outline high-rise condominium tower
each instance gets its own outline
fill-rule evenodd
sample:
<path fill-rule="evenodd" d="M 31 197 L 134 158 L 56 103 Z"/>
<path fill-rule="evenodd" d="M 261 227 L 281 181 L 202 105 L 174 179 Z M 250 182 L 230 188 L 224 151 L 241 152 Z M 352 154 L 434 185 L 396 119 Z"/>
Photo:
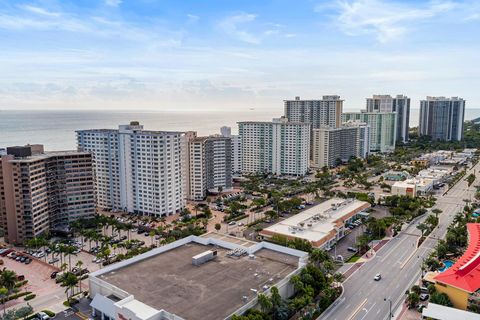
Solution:
<path fill-rule="evenodd" d="M 192 200 L 204 200 L 207 195 L 207 191 L 214 192 L 218 192 L 231 190 L 233 185 L 232 180 L 232 138 L 217 135 L 205 137 L 197 137 L 194 133 L 189 135 L 188 146 L 189 153 L 188 158 L 189 181 L 188 182 L 188 197 Z"/>
<path fill-rule="evenodd" d="M 184 133 L 180 132 L 152 131 L 146 130 L 137 122 L 132 122 L 128 125 L 120 125 L 118 130 L 103 129 L 83 130 L 77 131 L 77 142 L 79 149 L 91 152 L 93 156 L 95 179 L 95 187 L 97 204 L 99 208 L 117 210 L 144 215 L 162 216 L 174 214 L 184 209 L 186 196 L 185 183 L 186 172 L 184 154 L 186 148 Z"/>
<path fill-rule="evenodd" d="M 369 128 L 370 135 L 370 152 L 393 152 L 395 148 L 396 138 L 396 123 L 397 115 L 393 112 L 347 112 L 342 114 L 342 122 L 353 121 L 358 121 L 369 124 L 370 130 Z"/>
<path fill-rule="evenodd" d="M 372 98 L 366 98 L 366 112 L 370 113 L 374 113 L 378 112 L 385 113 L 396 112 L 396 127 L 395 140 L 400 141 L 404 143 L 408 141 L 409 122 L 410 114 L 410 99 L 406 96 L 402 95 L 398 95 L 395 97 L 388 95 L 373 95 Z"/>
<path fill-rule="evenodd" d="M 419 134 L 425 136 L 430 136 L 433 140 L 452 141 L 459 141 L 463 139 L 463 131 L 465 107 L 465 100 L 457 97 L 448 98 L 442 97 L 427 97 L 426 100 L 420 100 L 420 106 L 419 129 Z"/>
<path fill-rule="evenodd" d="M 352 157 L 364 158 L 369 154 L 370 132 L 369 134 L 370 127 L 365 123 L 350 121 L 340 127 L 336 128 L 325 127 L 312 130 L 312 136 L 313 145 L 312 149 L 314 153 L 312 157 L 312 166 L 317 168 L 328 167 L 333 167 L 347 161 Z"/>
<path fill-rule="evenodd" d="M 309 123 L 311 125 L 311 129 L 319 128 L 325 126 L 335 128 L 341 125 L 341 115 L 343 106 L 343 102 L 338 95 L 333 95 L 331 96 L 323 96 L 322 100 L 301 100 L 300 97 L 296 97 L 295 100 L 284 100 L 284 114 L 288 121 Z"/>
<path fill-rule="evenodd" d="M 231 158 L 232 166 L 232 172 L 235 173 L 240 173 L 241 171 L 241 141 L 239 135 L 232 135 L 231 132 L 231 128 L 226 126 L 224 126 L 220 128 L 220 132 L 222 136 L 231 138 L 232 154 Z"/>
<path fill-rule="evenodd" d="M 1 224 L 5 233 L 5 240 L 10 243 L 20 244 L 27 240 L 48 232 L 57 231 L 66 231 L 70 222 L 83 218 L 91 218 L 95 213 L 95 203 L 93 181 L 92 159 L 90 153 L 73 151 L 43 152 L 43 145 L 28 145 L 24 147 L 9 147 L 0 158 L 0 212 Z"/>
<path fill-rule="evenodd" d="M 242 144 L 242 173 L 271 173 L 281 175 L 304 175 L 308 170 L 310 146 L 310 124 L 299 122 L 289 122 L 286 118 L 282 117 L 271 122 L 239 122 L 239 134 Z"/>

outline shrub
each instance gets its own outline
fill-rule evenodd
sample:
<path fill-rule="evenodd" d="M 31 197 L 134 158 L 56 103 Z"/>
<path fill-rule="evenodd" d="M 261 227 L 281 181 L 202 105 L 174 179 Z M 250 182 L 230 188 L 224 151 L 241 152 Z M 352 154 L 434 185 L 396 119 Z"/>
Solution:
<path fill-rule="evenodd" d="M 49 310 L 42 310 L 42 312 L 46 313 L 48 316 L 52 318 L 55 317 L 56 314 L 53 312 Z"/>
<path fill-rule="evenodd" d="M 28 301 L 34 299 L 36 296 L 36 294 L 28 294 L 30 295 L 26 295 L 24 298 L 25 301 Z"/>

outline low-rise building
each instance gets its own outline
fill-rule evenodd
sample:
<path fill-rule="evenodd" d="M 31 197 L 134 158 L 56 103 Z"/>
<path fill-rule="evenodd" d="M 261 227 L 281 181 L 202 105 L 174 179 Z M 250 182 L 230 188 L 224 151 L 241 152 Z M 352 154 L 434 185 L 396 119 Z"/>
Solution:
<path fill-rule="evenodd" d="M 259 234 L 264 238 L 270 238 L 276 235 L 283 236 L 289 239 L 299 238 L 309 241 L 314 247 L 319 248 L 330 249 L 335 243 L 346 235 L 347 226 L 352 220 L 356 219 L 359 214 L 370 207 L 370 203 L 353 199 L 345 199 L 333 198 L 310 208 L 263 230 Z"/>
<path fill-rule="evenodd" d="M 443 166 L 434 166 L 436 167 L 431 167 L 420 171 L 417 175 L 418 178 L 432 180 L 434 184 L 438 184 L 444 182 L 453 172 L 453 167 Z"/>
<path fill-rule="evenodd" d="M 422 319 L 441 320 L 479 320 L 480 316 L 478 313 L 470 312 L 466 311 L 429 302 L 427 306 L 422 310 Z"/>
<path fill-rule="evenodd" d="M 428 194 L 432 190 L 434 185 L 433 180 L 429 179 L 415 178 L 411 178 L 413 179 L 409 179 L 402 181 L 397 181 L 392 185 L 391 190 L 391 195 L 399 195 L 410 196 L 414 197 Z"/>
<path fill-rule="evenodd" d="M 284 299 L 293 295 L 294 289 L 289 280 L 306 265 L 308 253 L 266 242 L 257 243 L 242 241 L 242 245 L 213 237 L 209 238 L 190 236 L 89 274 L 89 285 L 92 309 L 94 314 L 102 319 L 157 320 L 178 320 L 229 319 L 235 314 L 239 315 L 258 304 L 258 293 L 268 293 L 272 286 L 276 286 Z"/>
<path fill-rule="evenodd" d="M 403 181 L 407 179 L 410 175 L 407 171 L 390 171 L 386 173 L 385 172 L 384 178 L 385 180 L 390 181 Z"/>
<path fill-rule="evenodd" d="M 469 242 L 468 247 L 464 254 L 447 270 L 437 275 L 434 279 L 436 282 L 435 286 L 438 292 L 447 294 L 454 306 L 454 307 L 465 310 L 470 307 L 480 308 L 480 224 L 476 223 L 468 223 L 467 227 L 469 238 Z"/>

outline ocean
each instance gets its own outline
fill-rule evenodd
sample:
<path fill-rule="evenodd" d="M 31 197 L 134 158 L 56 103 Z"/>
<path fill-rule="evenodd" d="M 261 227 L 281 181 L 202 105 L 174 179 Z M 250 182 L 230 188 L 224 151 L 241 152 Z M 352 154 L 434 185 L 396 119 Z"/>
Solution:
<path fill-rule="evenodd" d="M 35 143 L 44 144 L 46 150 L 62 150 L 75 149 L 75 131 L 82 129 L 116 128 L 121 124 L 126 124 L 134 120 L 143 124 L 145 129 L 172 131 L 197 131 L 199 135 L 206 135 L 218 133 L 221 126 L 232 126 L 232 133 L 237 133 L 237 121 L 268 121 L 283 114 L 283 108 L 277 110 L 250 110 L 242 112 L 237 111 L 203 112 L 136 112 L 112 111 L 0 111 L 0 148 L 9 146 L 31 144 Z M 411 109 L 410 120 L 410 127 L 418 126 L 419 109 Z M 469 120 L 480 116 L 480 109 L 466 109 L 465 119 Z M 346 109 L 343 111 L 359 111 Z"/>

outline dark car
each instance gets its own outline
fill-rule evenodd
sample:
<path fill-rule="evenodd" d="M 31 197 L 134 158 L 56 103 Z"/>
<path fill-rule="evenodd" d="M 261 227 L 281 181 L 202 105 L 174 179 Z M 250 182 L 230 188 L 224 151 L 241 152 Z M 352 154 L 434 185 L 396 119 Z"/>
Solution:
<path fill-rule="evenodd" d="M 32 260 L 28 258 L 25 260 L 25 264 L 29 264 L 33 261 Z"/>
<path fill-rule="evenodd" d="M 23 255 L 20 259 L 20 262 L 24 263 L 28 258 L 24 256 Z"/>
<path fill-rule="evenodd" d="M 51 279 L 55 279 L 58 272 L 56 271 L 55 271 L 51 273 L 50 277 Z"/>

